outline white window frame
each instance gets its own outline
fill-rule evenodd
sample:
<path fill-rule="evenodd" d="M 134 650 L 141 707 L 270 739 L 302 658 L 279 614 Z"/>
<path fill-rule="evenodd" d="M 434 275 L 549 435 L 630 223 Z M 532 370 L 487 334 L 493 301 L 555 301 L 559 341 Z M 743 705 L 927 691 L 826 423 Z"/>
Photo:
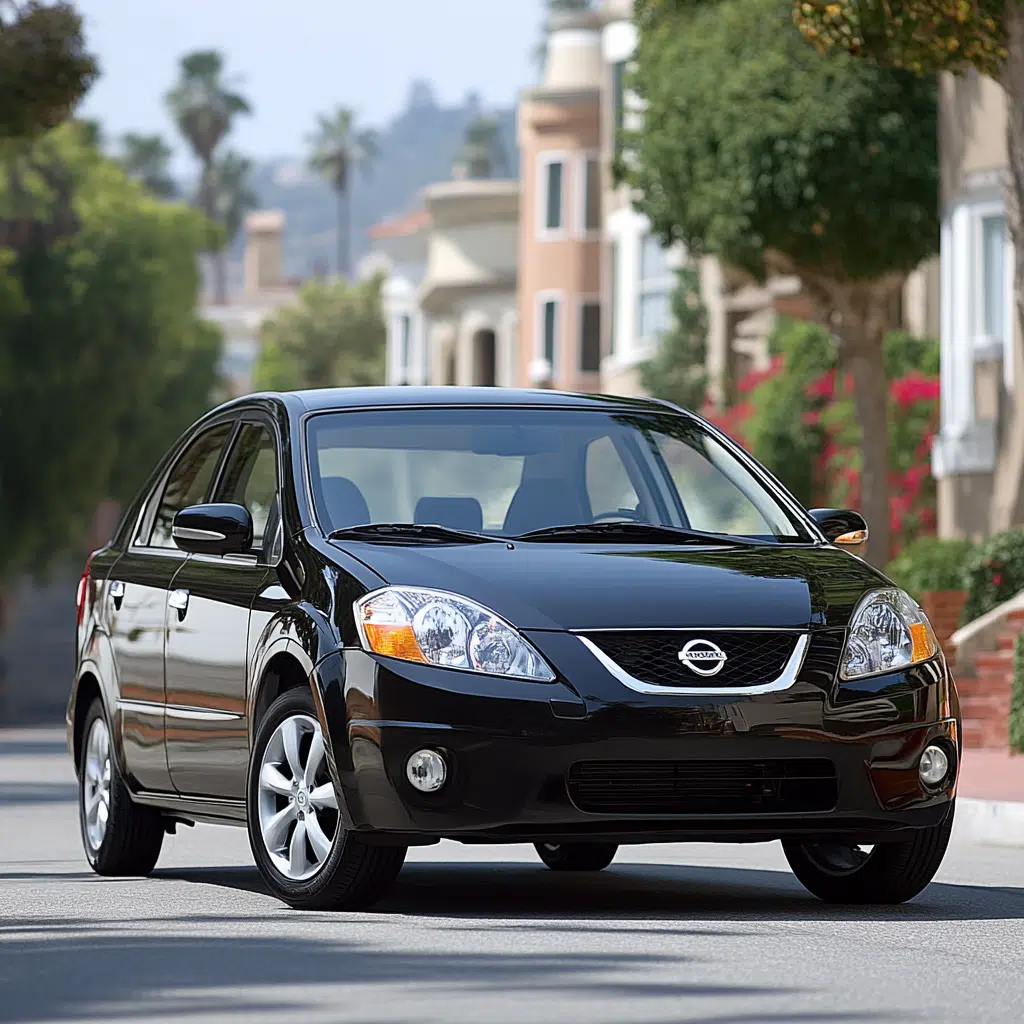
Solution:
<path fill-rule="evenodd" d="M 603 182 L 601 154 L 599 150 L 588 150 L 579 152 L 576 162 L 576 181 L 575 228 L 577 237 L 586 240 L 593 240 L 601 237 L 603 216 Z M 588 193 L 587 188 L 587 171 L 589 162 L 593 162 L 597 165 L 598 181 L 597 185 L 598 195 L 598 226 L 588 229 L 586 222 Z"/>
<path fill-rule="evenodd" d="M 561 363 L 564 358 L 564 348 L 566 304 L 564 290 L 546 290 L 535 293 L 535 322 L 533 359 L 530 369 L 531 381 L 543 380 L 546 375 L 552 382 L 557 378 Z M 545 350 L 544 325 L 544 313 L 546 305 L 551 302 L 555 303 L 554 334 L 552 349 L 552 361 L 548 362 Z"/>
<path fill-rule="evenodd" d="M 997 349 L 1001 349 L 1004 359 L 1004 377 L 1012 371 L 1013 359 L 1006 356 L 1010 352 L 1014 333 L 1013 294 L 1013 251 L 1004 204 L 1000 201 L 991 200 L 969 204 L 970 231 L 968 313 L 972 350 L 975 358 L 991 357 Z M 1004 221 L 1003 311 L 1002 338 L 990 338 L 985 330 L 985 295 L 984 264 L 985 258 L 983 224 L 985 220 L 996 216 Z"/>
<path fill-rule="evenodd" d="M 560 241 L 568 237 L 568 225 L 570 218 L 570 208 L 568 202 L 570 190 L 568 180 L 571 176 L 571 163 L 569 151 L 559 150 L 540 152 L 537 162 L 537 236 L 540 241 Z M 556 228 L 547 228 L 548 214 L 548 168 L 554 164 L 560 164 L 562 168 L 561 181 L 561 213 L 560 226 Z"/>
<path fill-rule="evenodd" d="M 604 311 L 600 293 L 580 295 L 577 305 L 577 327 L 576 336 L 577 340 L 575 366 L 576 373 L 599 373 L 604 354 L 602 351 Z M 583 369 L 584 317 L 584 308 L 591 305 L 596 305 L 599 311 L 598 352 L 598 360 L 597 367 L 593 370 L 587 370 Z"/>
<path fill-rule="evenodd" d="M 636 265 L 637 284 L 636 297 L 636 341 L 638 350 L 645 353 L 653 350 L 660 340 L 660 336 L 650 336 L 641 334 L 641 325 L 642 321 L 641 310 L 645 298 L 652 295 L 664 294 L 669 304 L 675 284 L 671 249 L 663 249 L 654 234 L 649 228 L 639 236 Z M 665 273 L 663 277 L 647 280 L 644 276 L 644 249 L 648 239 L 654 240 L 661 250 L 665 266 Z M 666 330 L 671 327 L 668 323 Z"/>

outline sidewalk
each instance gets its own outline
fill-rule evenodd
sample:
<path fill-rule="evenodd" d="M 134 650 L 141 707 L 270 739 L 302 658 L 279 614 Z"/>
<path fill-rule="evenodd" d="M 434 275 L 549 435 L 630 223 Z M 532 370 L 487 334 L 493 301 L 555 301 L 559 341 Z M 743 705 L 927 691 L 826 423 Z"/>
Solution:
<path fill-rule="evenodd" d="M 1008 751 L 967 749 L 963 755 L 957 794 L 957 806 L 955 831 L 974 841 L 1006 845 L 1024 845 L 1024 755 L 1011 755 Z"/>

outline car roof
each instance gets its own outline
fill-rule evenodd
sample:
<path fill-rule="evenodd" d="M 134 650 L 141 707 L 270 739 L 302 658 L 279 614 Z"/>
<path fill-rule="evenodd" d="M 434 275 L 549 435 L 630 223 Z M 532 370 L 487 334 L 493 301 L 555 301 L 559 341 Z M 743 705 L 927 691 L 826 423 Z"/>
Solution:
<path fill-rule="evenodd" d="M 669 406 L 656 400 L 623 396 L 572 393 L 552 390 L 492 387 L 429 386 L 381 386 L 377 387 L 340 387 L 246 396 L 249 400 L 277 398 L 293 408 L 296 401 L 306 413 L 358 408 L 482 406 L 505 407 L 548 407 L 660 409 L 664 411 Z"/>

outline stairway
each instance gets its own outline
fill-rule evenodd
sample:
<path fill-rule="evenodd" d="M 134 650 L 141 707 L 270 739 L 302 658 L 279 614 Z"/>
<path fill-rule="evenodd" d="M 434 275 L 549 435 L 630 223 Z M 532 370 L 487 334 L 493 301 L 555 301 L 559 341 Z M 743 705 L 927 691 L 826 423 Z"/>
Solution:
<path fill-rule="evenodd" d="M 975 673 L 973 677 L 961 677 L 954 666 L 953 673 L 960 698 L 963 729 L 963 740 L 965 748 L 1000 749 L 1005 750 L 1008 745 L 1008 721 L 1013 673 L 1014 646 L 1018 635 L 1024 628 L 1024 611 L 1014 611 L 1007 616 L 1005 627 L 999 632 L 997 650 L 975 654 Z"/>

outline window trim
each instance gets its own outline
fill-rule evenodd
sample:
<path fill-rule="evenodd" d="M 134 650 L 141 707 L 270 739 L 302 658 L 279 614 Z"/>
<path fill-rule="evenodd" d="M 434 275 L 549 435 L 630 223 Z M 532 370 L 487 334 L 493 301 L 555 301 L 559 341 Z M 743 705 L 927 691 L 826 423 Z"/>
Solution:
<path fill-rule="evenodd" d="M 537 204 L 536 231 L 538 240 L 546 242 L 563 240 L 568 237 L 568 179 L 571 175 L 571 154 L 565 150 L 552 150 L 539 153 L 537 159 Z M 562 169 L 561 176 L 561 203 L 559 228 L 548 228 L 548 181 L 549 167 L 554 164 L 560 164 Z"/>
<path fill-rule="evenodd" d="M 600 150 L 583 150 L 578 153 L 575 163 L 576 189 L 577 201 L 575 205 L 575 232 L 577 237 L 584 240 L 593 240 L 601 237 L 603 225 L 603 170 Z M 588 186 L 588 168 L 591 163 L 596 164 L 598 179 L 597 183 L 598 205 L 598 223 L 596 227 L 587 228 L 587 208 L 589 195 Z"/>
<path fill-rule="evenodd" d="M 600 373 L 601 365 L 603 358 L 602 346 L 603 314 L 603 306 L 600 293 L 580 295 L 578 303 L 578 320 L 576 366 L 577 372 L 583 374 Z M 586 369 L 583 364 L 584 344 L 584 328 L 585 324 L 584 309 L 589 306 L 596 306 L 598 311 L 598 357 L 596 369 Z"/>
<path fill-rule="evenodd" d="M 1010 254 L 1012 246 L 1004 203 L 997 200 L 990 200 L 969 204 L 969 282 L 967 294 L 967 316 L 971 347 L 976 359 L 991 355 L 998 348 L 1004 352 L 1012 336 L 1012 262 Z M 985 290 L 985 251 L 984 222 L 992 218 L 1003 220 L 1003 279 L 1002 283 L 1003 319 L 1000 338 L 991 337 L 985 330 L 986 299 Z"/>
<path fill-rule="evenodd" d="M 565 293 L 560 288 L 535 292 L 535 322 L 533 364 L 538 365 L 543 362 L 547 366 L 552 382 L 556 379 L 560 363 L 564 356 L 560 356 L 560 349 L 564 349 L 564 345 L 560 344 L 565 335 Z M 554 303 L 556 307 L 554 322 L 554 335 L 552 345 L 552 359 L 548 364 L 544 333 L 544 316 L 545 308 L 548 303 Z"/>
<path fill-rule="evenodd" d="M 669 303 L 669 313 L 671 318 L 671 298 L 675 282 L 673 269 L 669 264 L 670 250 L 662 247 L 653 231 L 649 227 L 638 236 L 638 246 L 636 272 L 637 277 L 636 302 L 636 348 L 640 352 L 652 349 L 660 339 L 660 335 L 653 335 L 642 333 L 643 318 L 641 312 L 645 298 L 663 294 Z M 645 278 L 644 273 L 644 253 L 648 239 L 654 241 L 659 247 L 665 261 L 665 274 L 661 277 Z M 665 329 L 670 329 L 670 323 Z"/>

